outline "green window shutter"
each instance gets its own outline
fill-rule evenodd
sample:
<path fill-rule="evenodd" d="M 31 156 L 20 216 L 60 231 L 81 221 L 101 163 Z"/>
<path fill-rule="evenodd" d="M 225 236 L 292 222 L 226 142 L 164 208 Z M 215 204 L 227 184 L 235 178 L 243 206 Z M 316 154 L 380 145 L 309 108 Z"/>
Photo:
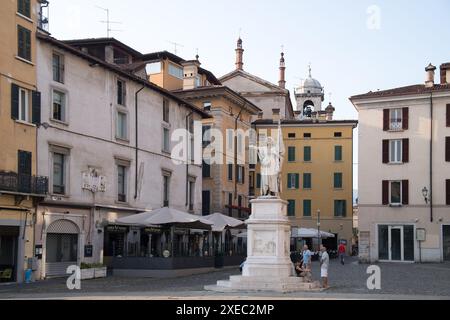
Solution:
<path fill-rule="evenodd" d="M 32 94 L 32 123 L 34 124 L 38 124 L 38 126 L 41 122 L 41 93 L 37 91 L 33 91 Z"/>
<path fill-rule="evenodd" d="M 288 216 L 295 216 L 295 200 L 288 200 L 288 207 L 287 209 L 288 213 L 287 211 Z"/>
<path fill-rule="evenodd" d="M 311 200 L 303 200 L 303 216 L 309 217 L 310 215 L 311 217 Z"/>
<path fill-rule="evenodd" d="M 295 147 L 290 146 L 289 148 L 288 146 L 288 161 L 292 162 L 295 161 Z"/>
<path fill-rule="evenodd" d="M 342 161 L 342 146 L 335 146 L 335 161 Z"/>
<path fill-rule="evenodd" d="M 334 173 L 334 188 L 342 188 L 342 173 Z"/>
<path fill-rule="evenodd" d="M 304 173 L 303 176 L 303 188 L 306 189 L 310 189 L 311 187 L 311 173 Z"/>
<path fill-rule="evenodd" d="M 257 188 L 261 188 L 261 174 L 259 173 L 257 173 L 257 177 L 256 186 Z"/>
<path fill-rule="evenodd" d="M 311 147 L 309 146 L 305 146 L 304 149 L 304 161 L 311 161 Z"/>
<path fill-rule="evenodd" d="M 334 200 L 334 215 L 337 217 L 345 217 L 346 215 L 346 200 Z"/>
<path fill-rule="evenodd" d="M 16 84 L 12 83 L 11 86 L 11 118 L 15 120 L 17 120 L 19 116 L 19 88 Z"/>
<path fill-rule="evenodd" d="M 289 172 L 287 175 L 287 188 L 290 189 L 291 187 L 291 175 Z"/>
<path fill-rule="evenodd" d="M 299 174 L 297 174 L 299 173 L 295 174 L 295 188 L 298 189 L 299 189 Z"/>

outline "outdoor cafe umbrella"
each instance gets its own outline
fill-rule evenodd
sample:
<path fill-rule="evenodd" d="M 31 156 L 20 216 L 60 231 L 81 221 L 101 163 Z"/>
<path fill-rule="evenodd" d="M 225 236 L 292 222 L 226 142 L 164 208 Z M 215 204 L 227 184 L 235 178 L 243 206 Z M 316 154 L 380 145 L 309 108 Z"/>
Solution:
<path fill-rule="evenodd" d="M 215 232 L 220 232 L 227 228 L 245 228 L 245 223 L 242 221 L 225 215 L 221 213 L 212 213 L 214 214 L 207 215 L 203 217 L 205 219 L 213 223 L 212 227 L 212 231 Z"/>
<path fill-rule="evenodd" d="M 291 237 L 297 238 L 317 238 L 318 236 L 318 230 L 310 228 L 297 228 L 292 230 Z M 322 231 L 319 231 L 320 238 L 326 239 L 327 238 L 334 238 L 335 236 L 334 234 L 327 232 L 320 230 Z"/>
<path fill-rule="evenodd" d="M 187 213 L 173 208 L 164 207 L 162 208 L 153 210 L 149 212 L 140 213 L 117 219 L 116 222 L 120 224 L 145 226 L 160 225 L 165 225 L 176 226 L 186 228 L 200 229 L 211 230 L 213 222 L 207 220 L 200 216 Z"/>

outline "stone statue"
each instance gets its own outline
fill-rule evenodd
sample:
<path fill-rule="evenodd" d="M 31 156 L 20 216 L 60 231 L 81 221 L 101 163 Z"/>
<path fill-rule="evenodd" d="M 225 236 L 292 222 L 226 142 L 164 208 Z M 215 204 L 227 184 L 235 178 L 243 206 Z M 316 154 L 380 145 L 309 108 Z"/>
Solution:
<path fill-rule="evenodd" d="M 267 141 L 258 146 L 258 151 L 261 167 L 261 196 L 274 196 L 279 197 L 281 190 L 281 173 L 284 156 L 284 147 L 280 121 L 279 120 L 276 140 L 271 137 L 267 137 Z"/>

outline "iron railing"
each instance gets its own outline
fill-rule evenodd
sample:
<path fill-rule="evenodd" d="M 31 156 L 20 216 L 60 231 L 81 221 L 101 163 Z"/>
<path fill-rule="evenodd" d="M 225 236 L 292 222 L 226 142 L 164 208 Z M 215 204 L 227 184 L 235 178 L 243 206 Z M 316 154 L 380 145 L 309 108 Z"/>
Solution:
<path fill-rule="evenodd" d="M 21 193 L 33 194 L 46 195 L 48 192 L 48 177 L 42 176 L 34 176 L 26 174 L 19 174 L 14 172 L 4 171 L 0 171 L 0 191 L 5 191 Z"/>

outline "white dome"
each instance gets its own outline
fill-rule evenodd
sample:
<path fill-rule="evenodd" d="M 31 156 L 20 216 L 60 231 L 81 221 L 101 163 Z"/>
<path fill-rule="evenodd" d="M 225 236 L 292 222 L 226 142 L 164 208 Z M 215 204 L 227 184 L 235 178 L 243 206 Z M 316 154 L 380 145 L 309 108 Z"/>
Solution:
<path fill-rule="evenodd" d="M 301 93 L 308 94 L 308 93 L 315 94 L 321 94 L 323 93 L 323 89 L 319 81 L 311 77 L 306 78 L 308 79 L 302 80 L 300 87 L 296 90 L 297 93 Z"/>

